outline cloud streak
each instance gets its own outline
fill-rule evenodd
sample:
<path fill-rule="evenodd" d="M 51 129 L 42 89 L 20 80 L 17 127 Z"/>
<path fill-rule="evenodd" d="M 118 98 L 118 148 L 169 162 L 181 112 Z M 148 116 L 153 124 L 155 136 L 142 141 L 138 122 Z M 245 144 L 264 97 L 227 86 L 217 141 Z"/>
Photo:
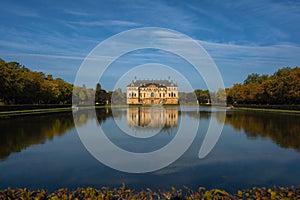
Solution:
<path fill-rule="evenodd" d="M 99 20 L 97 21 L 77 21 L 69 22 L 70 24 L 84 26 L 122 26 L 129 27 L 138 26 L 139 24 L 135 22 L 120 20 Z"/>
<path fill-rule="evenodd" d="M 248 63 L 250 65 L 260 65 L 268 63 L 271 64 L 277 63 L 279 65 L 285 65 L 283 67 L 287 65 L 295 65 L 293 67 L 300 63 L 300 47 L 294 44 L 284 44 L 265 46 L 250 46 L 244 45 L 226 44 L 209 42 L 203 41 L 199 41 L 215 60 L 218 60 L 222 62 L 228 62 L 232 63 L 236 62 L 236 65 Z"/>

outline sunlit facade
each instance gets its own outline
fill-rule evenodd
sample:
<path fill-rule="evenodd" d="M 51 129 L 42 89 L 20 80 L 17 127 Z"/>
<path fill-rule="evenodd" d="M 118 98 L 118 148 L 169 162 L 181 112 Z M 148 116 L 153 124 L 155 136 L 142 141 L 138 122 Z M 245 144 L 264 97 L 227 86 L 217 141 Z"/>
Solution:
<path fill-rule="evenodd" d="M 178 85 L 174 83 L 171 79 L 167 79 L 169 80 L 133 80 L 126 88 L 127 104 L 143 105 L 164 104 L 178 104 Z"/>

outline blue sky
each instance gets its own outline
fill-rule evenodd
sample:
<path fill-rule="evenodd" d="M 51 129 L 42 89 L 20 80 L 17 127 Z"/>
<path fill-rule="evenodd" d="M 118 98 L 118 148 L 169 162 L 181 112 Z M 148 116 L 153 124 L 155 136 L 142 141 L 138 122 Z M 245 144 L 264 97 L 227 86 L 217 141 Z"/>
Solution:
<path fill-rule="evenodd" d="M 292 67 L 299 66 L 300 58 L 300 1 L 294 1 L 198 1 L 134 1 L 130 0 L 122 1 L 46 1 L 35 1 L 31 0 L 25 1 L 5 0 L 0 3 L 0 58 L 9 61 L 18 61 L 33 70 L 40 71 L 62 78 L 69 82 L 73 83 L 79 68 L 85 58 L 99 43 L 112 36 L 126 30 L 144 27 L 158 27 L 170 29 L 180 32 L 198 41 L 205 49 L 215 62 L 222 76 L 226 87 L 230 87 L 235 83 L 241 83 L 249 73 L 271 74 L 280 68 L 288 66 Z M 188 64 L 168 53 L 157 51 L 132 52 L 116 61 L 101 79 L 102 86 L 108 90 L 112 90 L 122 74 L 138 65 L 155 62 L 170 66 L 178 64 L 186 77 L 194 88 L 205 88 L 203 81 Z M 157 77 L 148 77 L 161 79 L 168 78 L 168 73 L 157 73 Z"/>

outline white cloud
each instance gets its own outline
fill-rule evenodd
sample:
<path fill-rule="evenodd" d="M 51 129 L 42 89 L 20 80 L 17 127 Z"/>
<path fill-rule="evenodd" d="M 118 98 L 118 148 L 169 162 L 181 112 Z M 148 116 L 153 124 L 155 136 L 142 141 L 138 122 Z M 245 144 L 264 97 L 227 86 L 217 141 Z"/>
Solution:
<path fill-rule="evenodd" d="M 219 60 L 222 62 L 230 61 L 232 62 L 236 62 L 236 65 L 244 63 L 250 63 L 248 64 L 258 65 L 264 63 L 281 63 L 285 65 L 293 64 L 296 65 L 300 63 L 300 47 L 294 44 L 282 44 L 266 46 L 255 46 L 253 45 L 249 46 L 245 45 L 227 44 L 218 43 L 203 41 L 199 41 L 215 60 Z"/>
<path fill-rule="evenodd" d="M 96 21 L 77 21 L 69 22 L 69 23 L 74 25 L 89 26 L 138 26 L 139 24 L 135 22 L 120 20 L 100 20 Z"/>
<path fill-rule="evenodd" d="M 21 53 L 11 54 L 3 53 L 2 55 L 10 57 L 29 57 L 42 58 L 55 59 L 72 60 L 84 60 L 85 57 L 81 56 L 73 56 L 61 55 L 57 55 L 41 54 L 36 54 L 32 53 L 34 54 L 28 53 Z"/>
<path fill-rule="evenodd" d="M 63 9 L 62 11 L 67 14 L 75 16 L 83 17 L 84 16 L 91 16 L 92 14 L 87 12 L 79 11 L 77 11 L 69 9 Z"/>

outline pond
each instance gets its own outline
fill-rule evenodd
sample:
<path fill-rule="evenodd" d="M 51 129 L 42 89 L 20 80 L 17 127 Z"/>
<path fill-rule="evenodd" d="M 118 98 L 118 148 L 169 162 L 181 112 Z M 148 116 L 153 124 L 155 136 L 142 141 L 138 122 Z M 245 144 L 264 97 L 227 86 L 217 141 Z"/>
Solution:
<path fill-rule="evenodd" d="M 71 112 L 30 116 L 21 116 L 0 120 L 0 172 L 1 188 L 12 187 L 25 187 L 31 189 L 43 188 L 52 191 L 62 187 L 74 188 L 91 186 L 97 188 L 104 186 L 119 187 L 123 182 L 128 187 L 137 190 L 148 188 L 155 189 L 169 189 L 173 186 L 179 188 L 186 186 L 192 189 L 202 186 L 208 189 L 215 188 L 225 189 L 230 192 L 255 186 L 263 186 L 270 187 L 274 185 L 288 186 L 293 185 L 299 185 L 300 175 L 300 115 L 234 110 L 227 110 L 222 132 L 215 145 L 204 158 L 199 158 L 199 150 L 204 140 L 210 121 L 217 127 L 223 123 L 222 112 L 217 109 L 192 107 L 165 107 L 160 109 L 132 107 L 129 108 L 116 108 L 112 110 L 108 108 L 94 110 L 79 110 L 74 115 L 76 119 L 76 129 Z M 84 137 L 93 139 L 90 132 L 101 127 L 107 138 L 118 147 L 134 154 L 145 154 L 159 150 L 176 139 L 180 141 L 174 150 L 175 155 L 185 143 L 186 138 L 192 138 L 191 143 L 177 160 L 165 167 L 144 173 L 129 173 L 109 167 L 106 163 L 98 161 L 90 144 L 94 145 L 99 143 L 97 149 L 115 164 L 126 165 L 127 169 L 135 169 L 141 166 L 149 166 L 148 160 L 137 165 L 129 159 L 128 163 L 123 163 L 127 158 L 117 158 L 113 152 L 103 148 L 107 143 L 100 141 L 88 144 Z M 159 159 L 154 157 L 150 167 L 158 163 Z M 193 131 L 192 126 L 196 124 L 198 128 L 192 139 Z M 183 134 L 177 138 L 180 130 Z M 85 132 L 78 134 L 77 130 Z"/>

